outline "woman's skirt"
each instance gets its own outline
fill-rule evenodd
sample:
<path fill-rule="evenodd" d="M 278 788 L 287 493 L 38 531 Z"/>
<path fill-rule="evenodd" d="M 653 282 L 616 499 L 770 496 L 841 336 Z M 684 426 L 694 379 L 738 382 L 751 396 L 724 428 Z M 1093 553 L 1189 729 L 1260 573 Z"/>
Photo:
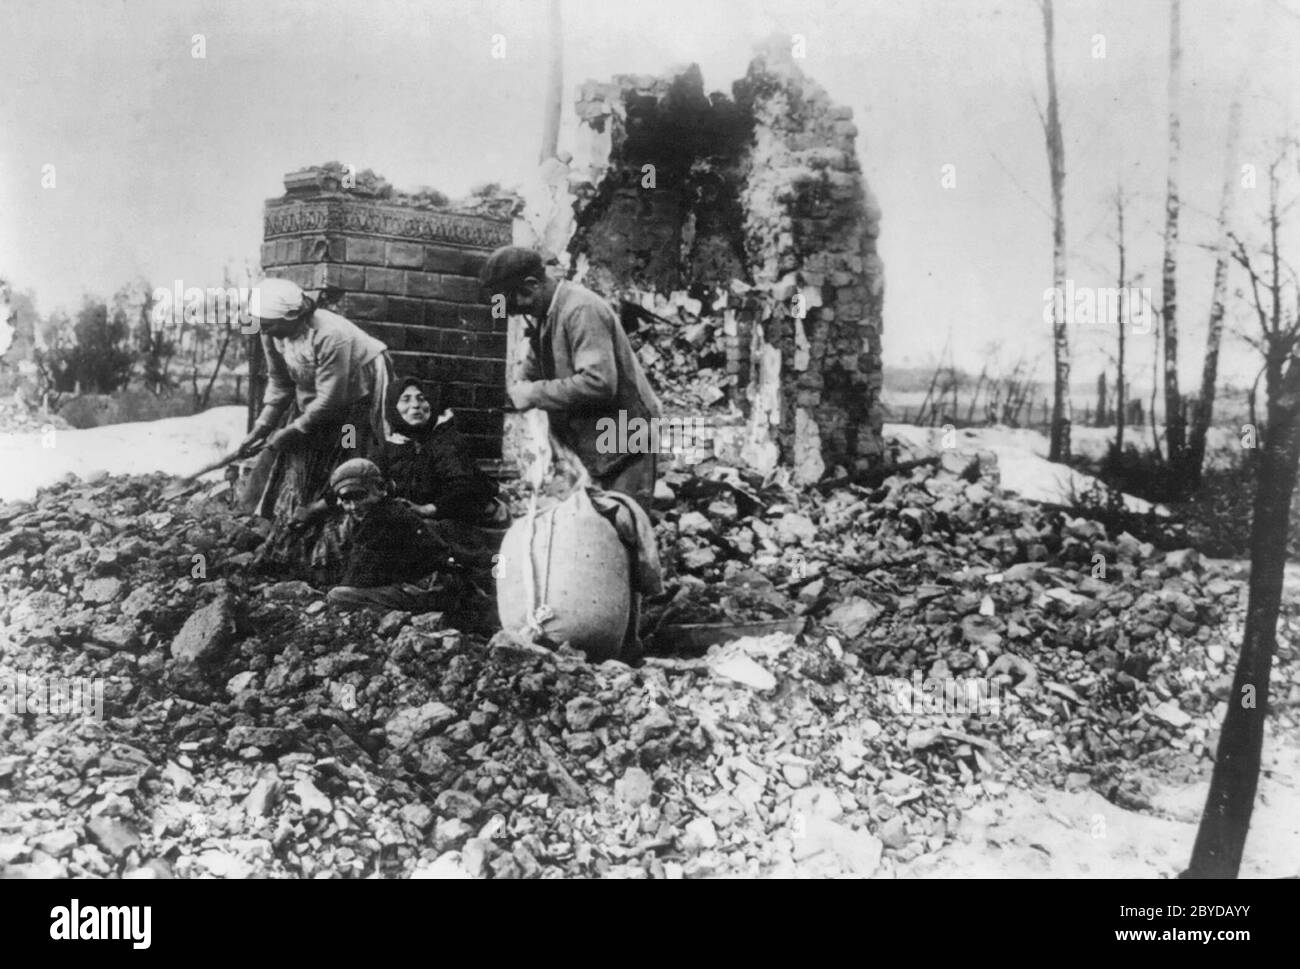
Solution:
<path fill-rule="evenodd" d="M 319 428 L 291 450 L 280 450 L 267 456 L 266 482 L 257 505 L 256 513 L 272 521 L 272 531 L 256 556 L 255 567 L 281 577 L 302 579 L 320 588 L 337 584 L 343 576 L 346 539 L 344 515 L 334 514 L 306 523 L 295 520 L 295 512 L 328 496 L 330 474 L 345 461 L 359 457 L 372 457 L 379 445 L 378 435 L 384 434 L 384 396 L 378 392 L 386 388 L 389 366 L 386 354 L 376 358 L 375 392 L 350 404 L 336 422 Z M 280 426 L 286 426 L 299 416 L 296 404 L 290 407 Z"/>

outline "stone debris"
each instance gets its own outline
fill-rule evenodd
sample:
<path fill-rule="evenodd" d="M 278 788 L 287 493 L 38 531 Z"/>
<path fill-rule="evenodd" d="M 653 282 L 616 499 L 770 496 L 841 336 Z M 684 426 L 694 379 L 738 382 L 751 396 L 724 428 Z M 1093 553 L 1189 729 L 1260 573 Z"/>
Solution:
<path fill-rule="evenodd" d="M 750 687 L 759 691 L 766 691 L 776 688 L 777 679 L 767 670 L 734 646 L 723 649 L 714 648 L 709 657 L 709 666 L 715 675 L 724 680 Z"/>
<path fill-rule="evenodd" d="M 101 817 L 93 819 L 86 824 L 86 832 L 89 839 L 103 851 L 115 858 L 123 856 L 127 851 L 141 845 L 141 839 L 131 827 L 118 818 Z"/>
<path fill-rule="evenodd" d="M 324 794 L 307 778 L 301 778 L 294 783 L 293 793 L 300 805 L 304 815 L 319 814 L 323 816 L 329 816 L 332 811 L 332 804 L 329 798 Z"/>
<path fill-rule="evenodd" d="M 645 666 L 589 665 L 575 651 L 514 645 L 459 629 L 445 616 L 305 610 L 321 597 L 309 587 L 266 584 L 236 558 L 265 531 L 221 502 L 161 502 L 165 475 L 62 483 L 28 503 L 0 505 L 0 675 L 99 680 L 103 718 L 46 709 L 0 719 L 0 866 L 5 877 L 694 877 L 812 874 L 890 877 L 960 836 L 969 817 L 1013 788 L 1089 789 L 1123 807 L 1143 804 L 1137 771 L 1202 776 L 1214 752 L 1245 611 L 1240 576 L 1209 560 L 1160 554 L 1129 536 L 1063 525 L 1059 516 L 1001 494 L 990 477 L 976 506 L 965 481 L 934 465 L 821 493 L 714 464 L 668 476 L 673 502 L 657 514 L 667 589 L 646 611 L 660 631 L 711 622 L 732 630 L 722 641 L 676 646 L 660 635 Z M 1284 605 L 1273 696 L 1299 697 L 1296 603 Z M 102 644 L 94 630 L 120 623 L 135 637 L 124 649 Z M 693 568 L 685 552 L 706 540 L 716 559 Z M 120 586 L 84 594 L 110 562 Z M 195 575 L 196 540 L 205 548 L 207 578 Z M 693 510 L 709 520 L 682 532 L 678 521 Z M 1093 578 L 1096 553 L 1106 558 L 1106 578 Z M 803 523 L 783 535 L 777 523 L 794 515 Z M 953 693 L 974 681 L 984 694 Z"/>
<path fill-rule="evenodd" d="M 653 783 L 650 775 L 638 767 L 630 767 L 625 772 L 620 780 L 616 783 L 615 792 L 618 797 L 630 807 L 638 807 L 649 802 L 653 793 Z"/>
<path fill-rule="evenodd" d="M 181 665 L 196 665 L 208 662 L 215 658 L 230 640 L 234 632 L 234 602 L 229 590 L 223 589 L 210 604 L 191 614 L 171 645 L 171 657 Z"/>

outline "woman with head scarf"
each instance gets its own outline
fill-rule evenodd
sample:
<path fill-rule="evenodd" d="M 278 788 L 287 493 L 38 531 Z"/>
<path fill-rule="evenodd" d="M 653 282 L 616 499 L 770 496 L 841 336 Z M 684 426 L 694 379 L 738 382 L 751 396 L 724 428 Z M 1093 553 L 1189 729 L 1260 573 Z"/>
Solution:
<path fill-rule="evenodd" d="M 496 483 L 479 469 L 457 429 L 452 411 L 441 410 L 438 390 L 410 377 L 392 382 L 389 389 L 387 417 L 393 432 L 377 451 L 376 463 L 393 483 L 395 495 L 408 500 L 423 517 L 435 520 L 453 519 L 474 524 L 490 524 L 497 518 Z"/>
<path fill-rule="evenodd" d="M 510 520 L 506 506 L 496 498 L 498 487 L 477 465 L 457 428 L 451 410 L 442 410 L 438 390 L 413 378 L 395 380 L 390 387 L 388 417 L 393 432 L 378 450 L 374 460 L 393 487 L 394 496 L 407 500 L 427 523 L 454 567 L 485 592 L 492 588 L 491 568 Z"/>
<path fill-rule="evenodd" d="M 338 536 L 331 536 L 321 521 L 307 522 L 302 511 L 328 494 L 330 473 L 347 459 L 369 456 L 386 435 L 384 403 L 392 373 L 386 346 L 338 314 L 320 308 L 293 282 L 282 279 L 265 279 L 254 288 L 250 310 L 259 323 L 269 379 L 261 412 L 240 448 L 249 453 L 264 441 L 270 468 L 263 469 L 266 482 L 257 505 L 257 513 L 272 520 L 274 529 L 259 554 L 259 564 L 328 585 L 335 581 L 341 565 Z"/>
<path fill-rule="evenodd" d="M 456 426 L 453 412 L 441 410 L 441 396 L 436 388 L 422 384 L 413 376 L 390 384 L 387 412 L 391 432 L 374 459 L 393 484 L 396 496 L 407 499 L 424 518 L 482 525 L 498 522 L 497 484 L 478 468 Z"/>

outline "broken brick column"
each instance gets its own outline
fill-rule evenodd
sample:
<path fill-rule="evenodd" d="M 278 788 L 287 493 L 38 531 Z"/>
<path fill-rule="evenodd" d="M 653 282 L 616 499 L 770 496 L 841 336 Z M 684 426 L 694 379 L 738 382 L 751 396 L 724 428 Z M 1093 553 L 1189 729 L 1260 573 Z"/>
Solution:
<path fill-rule="evenodd" d="M 460 428 L 480 459 L 500 457 L 505 378 L 506 320 L 494 320 L 480 298 L 477 274 L 490 251 L 512 241 L 510 218 L 417 205 L 386 187 L 370 195 L 365 189 L 344 189 L 329 166 L 290 174 L 285 179 L 286 195 L 266 202 L 261 266 L 267 275 L 288 278 L 323 298 L 324 303 L 388 345 L 397 375 L 426 379 L 440 386 L 443 404 L 455 410 Z"/>
<path fill-rule="evenodd" d="M 766 473 L 779 463 L 790 465 L 799 481 L 814 481 L 836 466 L 860 472 L 884 459 L 881 345 L 883 270 L 876 248 L 881 213 L 857 162 L 852 110 L 832 104 L 826 92 L 798 68 L 784 39 L 760 51 L 729 97 L 717 92 L 706 95 L 698 68 L 692 66 L 671 79 L 626 75 L 582 85 L 577 103 L 579 156 L 568 176 L 577 225 L 567 253 L 577 279 L 621 305 L 639 355 L 670 414 L 698 414 L 717 430 L 715 454 Z M 692 382 L 695 369 L 711 387 Z M 737 441 L 735 420 L 745 422 Z"/>
<path fill-rule="evenodd" d="M 765 419 L 771 408 L 773 440 L 802 480 L 815 480 L 829 465 L 864 471 L 883 456 L 882 362 L 880 342 L 883 296 L 883 267 L 876 250 L 881 211 L 862 177 L 855 150 L 851 109 L 832 105 L 825 91 L 795 66 L 787 44 L 774 44 L 754 59 L 744 80 L 736 85 L 738 99 L 755 121 L 750 174 L 743 191 L 746 249 L 755 284 L 772 292 L 771 306 L 764 307 L 750 352 L 751 373 L 761 385 L 749 388 Z M 757 447 L 763 433 L 751 418 L 750 446 Z M 775 391 L 761 383 L 777 380 Z"/>

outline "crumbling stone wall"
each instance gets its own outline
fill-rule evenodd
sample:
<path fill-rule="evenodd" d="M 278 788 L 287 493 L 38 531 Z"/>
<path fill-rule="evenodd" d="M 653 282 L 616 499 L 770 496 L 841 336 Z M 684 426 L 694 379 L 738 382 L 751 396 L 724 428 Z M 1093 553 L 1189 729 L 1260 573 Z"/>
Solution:
<path fill-rule="evenodd" d="M 578 259 L 587 284 L 606 292 L 629 286 L 666 293 L 681 289 L 700 289 L 745 276 L 743 222 L 740 195 L 751 125 L 735 103 L 718 95 L 706 98 L 698 66 L 670 79 L 620 75 L 610 83 L 588 82 L 581 87 L 576 111 L 581 123 L 602 134 L 608 126 L 611 146 L 606 173 L 582 208 L 570 253 Z"/>
<path fill-rule="evenodd" d="M 883 266 L 876 251 L 881 210 L 862 178 L 854 144 L 857 131 L 850 108 L 833 106 L 825 91 L 802 75 L 785 48 L 771 48 L 752 61 L 747 77 L 736 86 L 738 98 L 755 117 L 753 164 L 744 197 L 747 251 L 757 284 L 772 286 L 776 298 L 764 325 L 764 343 L 781 349 L 782 397 L 778 438 L 782 452 L 801 464 L 819 450 L 826 462 L 863 470 L 883 455 L 880 338 L 883 302 Z"/>
<path fill-rule="evenodd" d="M 499 458 L 501 451 L 501 412 L 505 378 L 506 320 L 494 320 L 480 298 L 477 274 L 489 252 L 512 241 L 510 203 L 477 200 L 456 206 L 432 192 L 403 196 L 367 172 L 346 188 L 335 165 L 288 174 L 285 179 L 286 195 L 266 202 L 261 266 L 266 274 L 291 278 L 389 347 L 397 374 L 429 379 L 441 386 L 444 404 L 455 409 L 461 429 L 480 458 Z"/>
<path fill-rule="evenodd" d="M 567 252 L 577 279 L 608 296 L 640 307 L 681 330 L 665 334 L 663 326 L 640 327 L 641 354 L 670 410 L 699 407 L 698 383 L 686 397 L 675 397 L 674 388 L 689 374 L 671 363 L 682 358 L 682 334 L 691 331 L 690 344 L 721 348 L 721 359 L 709 360 L 706 378 L 724 392 L 705 409 L 722 426 L 743 413 L 745 439 L 735 445 L 742 460 L 764 471 L 784 460 L 802 480 L 814 480 L 835 466 L 862 471 L 883 458 L 881 406 L 883 267 L 876 250 L 881 212 L 860 172 L 851 109 L 833 105 L 824 89 L 803 74 L 790 55 L 788 42 L 775 42 L 760 51 L 730 96 L 706 94 L 695 66 L 669 80 L 634 76 L 582 85 L 577 107 L 584 142 L 609 150 L 589 171 L 589 186 L 575 190 L 576 230 Z M 687 353 L 686 371 L 701 362 Z"/>

